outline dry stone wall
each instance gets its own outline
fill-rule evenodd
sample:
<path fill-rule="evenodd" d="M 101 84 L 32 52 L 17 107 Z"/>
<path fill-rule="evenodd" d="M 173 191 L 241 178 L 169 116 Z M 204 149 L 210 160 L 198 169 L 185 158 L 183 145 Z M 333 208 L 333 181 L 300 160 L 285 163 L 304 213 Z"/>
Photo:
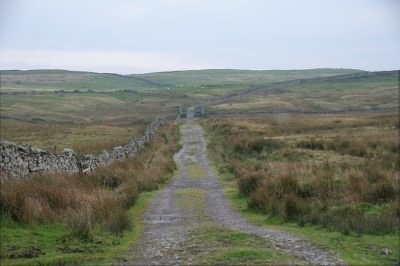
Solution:
<path fill-rule="evenodd" d="M 33 148 L 28 144 L 18 145 L 12 142 L 4 141 L 0 141 L 0 171 L 8 174 L 12 176 L 28 176 L 34 173 L 42 171 L 51 172 L 62 172 L 75 173 L 79 172 L 86 173 L 93 171 L 97 166 L 109 164 L 115 160 L 119 160 L 128 157 L 134 156 L 136 152 L 143 148 L 154 136 L 159 127 L 165 124 L 165 120 L 161 118 L 157 118 L 150 123 L 146 128 L 143 134 L 139 137 L 135 137 L 130 140 L 128 144 L 116 147 L 109 151 L 105 150 L 101 153 L 97 155 L 90 154 L 80 155 L 75 154 L 72 149 L 64 149 L 63 153 L 59 154 L 51 153 L 41 149 Z"/>

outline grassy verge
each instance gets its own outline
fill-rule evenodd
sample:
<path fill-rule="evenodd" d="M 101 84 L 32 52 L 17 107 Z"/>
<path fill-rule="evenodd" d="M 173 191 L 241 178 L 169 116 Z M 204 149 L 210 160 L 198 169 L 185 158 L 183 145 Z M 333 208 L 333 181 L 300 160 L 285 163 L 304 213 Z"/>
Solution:
<path fill-rule="evenodd" d="M 360 117 L 341 116 L 308 118 L 299 116 L 295 119 L 282 124 L 275 122 L 273 118 L 218 119 L 203 123 L 207 130 L 209 145 L 209 154 L 215 163 L 224 185 L 226 195 L 235 207 L 250 221 L 261 226 L 273 227 L 290 231 L 326 248 L 333 250 L 344 260 L 352 264 L 395 264 L 399 258 L 398 230 L 396 224 L 398 220 L 396 197 L 391 191 L 397 191 L 398 154 L 396 140 L 396 123 L 392 116 L 367 115 Z M 392 254 L 385 256 L 380 254 L 383 248 L 391 249 Z M 380 193 L 381 187 L 386 189 Z"/>
<path fill-rule="evenodd" d="M 244 217 L 251 223 L 268 228 L 274 228 L 288 231 L 294 234 L 302 237 L 322 247 L 335 251 L 342 260 L 352 265 L 372 265 L 395 264 L 399 263 L 399 236 L 395 233 L 391 234 L 379 235 L 365 234 L 361 235 L 353 233 L 349 235 L 345 235 L 341 233 L 329 230 L 320 226 L 307 224 L 303 227 L 298 226 L 296 222 L 286 222 L 282 219 L 272 216 L 263 214 L 253 209 L 248 207 L 248 199 L 240 195 L 237 187 L 235 178 L 225 174 L 220 175 L 224 190 L 225 196 L 229 199 L 233 207 Z M 393 253 L 387 257 L 380 254 L 382 248 L 389 248 Z"/>
<path fill-rule="evenodd" d="M 107 167 L 98 168 L 95 172 L 89 175 L 76 175 L 72 176 L 54 175 L 40 175 L 25 179 L 10 178 L 1 180 L 0 206 L 1 214 L 1 262 L 8 264 L 30 264 L 34 263 L 47 264 L 52 264 L 81 262 L 97 264 L 108 263 L 118 258 L 129 243 L 135 242 L 141 229 L 140 218 L 147 199 L 152 195 L 151 191 L 156 190 L 172 176 L 176 168 L 172 157 L 179 147 L 179 133 L 177 125 L 169 124 L 160 129 L 157 135 L 147 147 L 136 154 L 135 158 L 128 158 L 123 161 L 118 161 Z"/>
<path fill-rule="evenodd" d="M 119 237 L 100 230 L 96 230 L 91 238 L 86 240 L 71 236 L 66 225 L 61 223 L 53 224 L 49 224 L 29 225 L 2 220 L 2 229 L 0 233 L 2 243 L 1 246 L 1 263 L 4 265 L 31 265 L 35 264 L 46 265 L 74 264 L 109 265 L 116 260 L 122 260 L 124 251 L 131 245 L 136 243 L 143 229 L 143 224 L 142 217 L 147 205 L 156 192 L 145 192 L 140 194 L 135 205 L 128 210 L 128 216 L 134 225 L 131 230 L 125 232 L 123 236 Z"/>

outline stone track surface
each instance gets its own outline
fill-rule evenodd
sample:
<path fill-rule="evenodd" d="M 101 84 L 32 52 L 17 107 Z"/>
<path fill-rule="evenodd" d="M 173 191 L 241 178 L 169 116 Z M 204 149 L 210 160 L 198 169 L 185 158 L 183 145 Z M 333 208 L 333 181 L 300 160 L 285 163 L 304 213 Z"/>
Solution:
<path fill-rule="evenodd" d="M 185 246 L 189 238 L 193 237 L 191 230 L 196 225 L 210 223 L 230 229 L 260 236 L 268 240 L 274 248 L 291 254 L 310 264 L 324 265 L 343 264 L 335 255 L 330 252 L 323 250 L 300 238 L 283 231 L 259 227 L 248 222 L 232 209 L 228 201 L 224 196 L 222 187 L 207 159 L 206 152 L 206 144 L 200 125 L 190 119 L 181 127 L 183 147 L 174 157 L 178 167 L 178 173 L 166 187 L 157 193 L 145 214 L 145 229 L 139 244 L 130 248 L 127 253 L 127 259 L 121 265 L 186 265 L 191 264 L 194 259 Z M 201 178 L 193 178 L 193 167 L 201 174 Z M 198 193 L 199 197 L 185 198 L 185 194 Z"/>

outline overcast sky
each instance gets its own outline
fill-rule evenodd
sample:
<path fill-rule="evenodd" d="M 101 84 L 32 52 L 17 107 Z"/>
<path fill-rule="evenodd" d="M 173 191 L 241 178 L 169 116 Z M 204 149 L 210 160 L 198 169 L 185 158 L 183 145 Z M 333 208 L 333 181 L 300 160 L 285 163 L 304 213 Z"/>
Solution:
<path fill-rule="evenodd" d="M 172 70 L 215 68 L 264 69 L 295 69 L 329 67 L 355 68 L 367 70 L 385 70 L 400 69 L 400 0 L 279 0 L 274 1 L 262 0 L 62 0 L 0 0 L 0 69 L 24 69 L 53 68 L 122 73 L 137 73 Z"/>

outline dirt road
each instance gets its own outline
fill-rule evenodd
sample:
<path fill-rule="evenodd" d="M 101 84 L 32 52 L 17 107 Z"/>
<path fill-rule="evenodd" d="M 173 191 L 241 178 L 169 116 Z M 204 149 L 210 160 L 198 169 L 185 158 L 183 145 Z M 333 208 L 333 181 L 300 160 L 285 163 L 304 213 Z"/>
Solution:
<path fill-rule="evenodd" d="M 127 254 L 127 259 L 123 264 L 149 265 L 194 264 L 215 263 L 264 264 L 268 263 L 295 264 L 320 264 L 324 265 L 341 263 L 334 255 L 284 231 L 275 230 L 262 228 L 249 223 L 232 209 L 229 203 L 224 197 L 221 185 L 206 156 L 206 144 L 201 127 L 194 120 L 188 120 L 181 128 L 183 147 L 174 157 L 178 167 L 178 173 L 168 185 L 156 194 L 145 215 L 145 229 L 139 244 L 131 247 Z M 240 245 L 241 252 L 233 252 L 231 245 Z M 251 250 L 259 250 L 259 253 L 252 254 L 250 250 L 243 252 L 247 245 Z M 271 260 L 267 259 L 265 254 L 271 254 Z M 234 260 L 230 260 L 229 254 L 233 254 Z M 245 256 L 250 252 L 252 256 Z"/>

